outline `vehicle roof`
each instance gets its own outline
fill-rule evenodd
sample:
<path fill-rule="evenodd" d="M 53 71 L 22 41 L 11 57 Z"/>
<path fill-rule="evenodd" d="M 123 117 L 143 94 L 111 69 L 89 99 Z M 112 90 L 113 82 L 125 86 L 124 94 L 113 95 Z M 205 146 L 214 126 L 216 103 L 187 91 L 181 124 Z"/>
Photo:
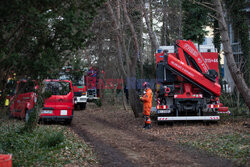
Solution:
<path fill-rule="evenodd" d="M 21 79 L 17 81 L 18 83 L 21 82 L 38 82 L 35 80 L 29 80 L 25 79 Z"/>
<path fill-rule="evenodd" d="M 52 79 L 46 79 L 43 81 L 48 82 L 67 82 L 71 83 L 71 81 L 70 80 L 66 80 Z"/>

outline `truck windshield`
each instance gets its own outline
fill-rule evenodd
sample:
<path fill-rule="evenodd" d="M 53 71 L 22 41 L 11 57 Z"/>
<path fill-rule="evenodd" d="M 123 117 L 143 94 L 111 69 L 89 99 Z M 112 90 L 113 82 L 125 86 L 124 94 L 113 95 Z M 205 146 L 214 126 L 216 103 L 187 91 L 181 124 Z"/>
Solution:
<path fill-rule="evenodd" d="M 6 91 L 8 95 L 12 95 L 11 96 L 15 94 L 15 90 L 17 85 L 17 81 L 15 80 L 9 80 L 7 83 L 6 87 Z"/>
<path fill-rule="evenodd" d="M 67 95 L 71 90 L 70 83 L 68 82 L 54 81 L 50 81 L 52 82 L 45 82 L 45 90 L 46 92 L 50 92 L 52 96 L 53 95 Z"/>
<path fill-rule="evenodd" d="M 36 86 L 35 82 L 31 81 L 26 81 L 28 82 L 21 81 L 18 85 L 18 86 L 17 94 L 27 93 L 31 92 L 35 92 L 35 86 Z"/>
<path fill-rule="evenodd" d="M 75 86 L 83 86 L 85 84 L 84 81 L 84 76 L 75 76 L 68 74 L 64 74 L 60 76 L 60 79 L 63 80 L 71 80 L 74 87 Z"/>

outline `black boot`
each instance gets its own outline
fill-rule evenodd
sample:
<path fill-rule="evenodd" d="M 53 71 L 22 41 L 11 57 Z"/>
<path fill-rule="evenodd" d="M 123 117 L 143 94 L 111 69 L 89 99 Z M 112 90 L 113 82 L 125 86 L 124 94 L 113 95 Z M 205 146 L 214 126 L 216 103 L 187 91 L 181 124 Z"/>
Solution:
<path fill-rule="evenodd" d="M 145 127 L 145 129 L 150 129 L 151 128 L 151 124 L 147 124 Z"/>

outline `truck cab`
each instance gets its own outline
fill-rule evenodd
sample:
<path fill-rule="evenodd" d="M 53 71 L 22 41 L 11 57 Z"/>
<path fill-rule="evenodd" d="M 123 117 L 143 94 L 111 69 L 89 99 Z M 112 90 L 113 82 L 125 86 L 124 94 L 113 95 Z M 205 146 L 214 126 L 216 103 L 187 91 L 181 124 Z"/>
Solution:
<path fill-rule="evenodd" d="M 87 89 L 88 95 L 88 101 L 91 101 L 89 102 L 100 99 L 99 90 L 98 88 L 97 90 L 98 78 L 98 72 L 96 68 L 95 70 L 92 66 L 87 72 L 86 76 L 85 77 Z"/>
<path fill-rule="evenodd" d="M 80 109 L 83 110 L 86 108 L 87 100 L 87 96 L 88 92 L 87 91 L 87 87 L 85 86 L 84 77 L 83 75 L 82 77 L 78 77 L 80 78 L 78 79 L 73 80 L 73 84 L 74 98 L 76 108 L 78 105 Z"/>
<path fill-rule="evenodd" d="M 13 96 L 10 97 L 10 112 L 11 116 L 19 118 L 24 119 L 27 121 L 29 117 L 29 114 L 33 109 L 37 100 L 37 96 L 36 91 L 38 90 L 38 86 L 36 82 L 35 81 L 19 80 L 21 81 L 17 81 L 16 89 L 15 90 Z"/>
<path fill-rule="evenodd" d="M 74 95 L 74 102 L 75 108 L 79 108 L 78 107 L 82 110 L 84 110 L 86 107 L 88 97 L 87 94 L 88 94 L 86 85 L 85 84 L 85 79 L 83 73 L 83 71 L 79 70 L 75 70 L 70 67 L 67 68 L 65 67 L 64 71 L 60 73 L 60 75 L 59 79 L 64 80 L 69 80 L 72 82 Z"/>
<path fill-rule="evenodd" d="M 44 88 L 43 92 L 49 94 L 49 97 L 44 100 L 44 105 L 41 112 L 40 116 L 40 120 L 45 120 L 62 121 L 66 124 L 70 124 L 73 118 L 74 106 L 74 94 L 73 89 L 72 82 L 68 80 L 45 80 L 44 83 Z"/>

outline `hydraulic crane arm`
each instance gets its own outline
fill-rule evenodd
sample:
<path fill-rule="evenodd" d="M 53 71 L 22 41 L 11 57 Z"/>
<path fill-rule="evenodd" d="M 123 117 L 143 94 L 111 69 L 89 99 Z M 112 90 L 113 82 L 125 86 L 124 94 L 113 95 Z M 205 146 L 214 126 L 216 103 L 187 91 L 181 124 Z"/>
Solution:
<path fill-rule="evenodd" d="M 202 73 L 206 74 L 208 72 L 209 68 L 208 66 L 199 52 L 196 48 L 194 44 L 190 40 L 188 41 L 182 40 L 178 40 L 176 43 L 178 47 L 179 47 L 185 51 L 195 62 L 198 66 Z"/>
<path fill-rule="evenodd" d="M 166 68 L 178 75 L 180 75 L 184 78 L 188 80 L 199 87 L 204 90 L 211 95 L 220 96 L 221 92 L 221 86 L 217 83 L 210 80 L 201 73 L 196 70 L 190 66 L 186 64 L 178 59 L 173 55 L 171 54 L 167 54 L 165 58 Z"/>

